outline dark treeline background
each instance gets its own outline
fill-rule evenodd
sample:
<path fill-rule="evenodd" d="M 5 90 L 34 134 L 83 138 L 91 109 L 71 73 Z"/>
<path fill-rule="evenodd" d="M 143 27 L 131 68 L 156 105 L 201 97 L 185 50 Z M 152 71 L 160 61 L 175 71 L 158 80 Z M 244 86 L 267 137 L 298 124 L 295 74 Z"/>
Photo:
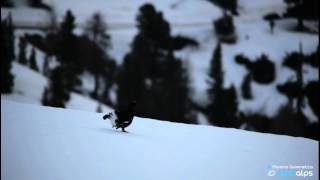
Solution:
<path fill-rule="evenodd" d="M 122 64 L 118 65 L 107 52 L 112 46 L 107 23 L 99 13 L 95 13 L 88 20 L 82 34 L 77 36 L 74 32 L 76 25 L 76 18 L 71 10 L 67 11 L 63 20 L 60 24 L 45 35 L 35 34 L 29 34 L 19 37 L 18 54 L 14 55 L 14 29 L 10 15 L 1 22 L 1 93 L 11 93 L 14 85 L 14 75 L 10 73 L 11 63 L 16 60 L 20 64 L 25 65 L 36 71 L 42 70 L 42 74 L 48 78 L 49 82 L 42 95 L 42 104 L 47 106 L 64 107 L 70 98 L 70 92 L 75 92 L 92 97 L 98 101 L 114 108 L 124 108 L 133 100 L 137 102 L 137 116 L 187 123 L 197 123 L 197 111 L 205 114 L 210 124 L 222 127 L 240 128 L 255 131 L 306 137 L 315 139 L 319 139 L 317 134 L 318 122 L 310 123 L 302 110 L 307 102 L 312 110 L 319 119 L 319 81 L 314 81 L 307 83 L 303 82 L 303 63 L 319 69 L 319 46 L 315 48 L 314 53 L 307 55 L 303 54 L 302 50 L 290 53 L 283 59 L 283 66 L 291 69 L 295 74 L 294 80 L 277 85 L 277 90 L 289 99 L 288 104 L 280 109 L 278 114 L 271 118 L 261 114 L 240 112 L 238 108 L 239 98 L 233 85 L 227 88 L 223 86 L 225 78 L 223 69 L 222 48 L 223 43 L 232 44 L 237 43 L 236 27 L 233 22 L 233 16 L 238 16 L 239 14 L 236 0 L 209 0 L 223 9 L 223 16 L 212 23 L 219 42 L 213 50 L 208 76 L 209 87 L 207 91 L 209 99 L 209 105 L 197 104 L 191 100 L 192 89 L 190 87 L 190 79 L 182 59 L 175 57 L 174 52 L 189 46 L 196 47 L 200 45 L 197 41 L 189 37 L 181 36 L 172 36 L 169 24 L 162 14 L 151 4 L 146 4 L 140 7 L 136 19 L 138 31 L 131 44 L 131 49 L 125 56 Z M 254 98 L 251 88 L 251 82 L 268 85 L 274 81 L 277 75 L 275 65 L 266 53 L 254 60 L 250 59 L 241 53 L 234 57 L 234 61 L 248 70 L 241 87 L 241 96 L 245 99 L 249 100 Z M 269 22 L 272 34 L 276 19 L 291 17 L 297 18 L 297 24 L 292 31 L 310 32 L 308 28 L 304 26 L 304 20 L 318 20 L 317 6 L 318 0 L 284 0 L 288 5 L 286 13 L 282 15 L 275 13 L 268 14 L 263 18 Z M 94 78 L 94 89 L 90 92 L 85 91 L 82 87 L 80 75 L 85 72 L 90 73 Z M 33 48 L 31 55 L 26 57 L 26 44 L 30 44 L 35 48 L 46 54 L 42 68 L 38 67 L 36 63 L 36 52 Z M 50 7 L 40 1 L 30 1 L 30 5 L 37 8 L 43 8 L 50 11 Z M 116 87 L 117 100 L 113 101 L 110 95 L 111 87 Z M 11 1 L 1 1 L 1 6 L 12 7 Z M 49 66 L 56 60 L 56 66 Z"/>

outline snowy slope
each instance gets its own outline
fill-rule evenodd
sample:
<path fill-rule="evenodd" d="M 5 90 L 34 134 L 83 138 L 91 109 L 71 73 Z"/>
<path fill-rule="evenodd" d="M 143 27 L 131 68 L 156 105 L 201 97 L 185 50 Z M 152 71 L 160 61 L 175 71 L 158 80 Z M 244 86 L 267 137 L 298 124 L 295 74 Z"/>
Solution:
<path fill-rule="evenodd" d="M 50 26 L 52 21 L 50 15 L 47 11 L 39 9 L 29 8 L 22 6 L 23 7 L 15 8 L 1 8 L 1 20 L 7 18 L 9 14 L 11 14 L 13 23 L 17 28 L 23 28 L 44 29 L 48 29 Z"/>
<path fill-rule="evenodd" d="M 314 167 L 313 176 L 305 178 L 315 180 L 319 178 L 318 169 L 319 164 L 318 157 L 318 141 L 302 138 L 249 132 L 241 130 L 194 125 L 180 124 L 135 117 L 131 126 L 127 129 L 130 133 L 124 133 L 112 129 L 109 123 L 102 120 L 102 114 L 23 104 L 1 100 L 1 178 L 8 180 L 17 180 L 21 179 L 30 180 L 69 180 L 73 179 L 82 180 L 92 179 L 97 180 L 122 180 L 126 179 L 135 180 L 178 180 L 182 179 L 199 180 L 229 179 L 262 180 L 272 178 L 267 175 L 272 165 L 292 165 L 297 166 L 306 165 Z M 281 177 L 281 179 L 292 179 L 292 177 Z"/>
<path fill-rule="evenodd" d="M 1 94 L 1 99 L 9 100 L 31 104 L 36 104 L 40 105 L 44 89 L 47 85 L 48 79 L 41 74 L 23 65 L 13 62 L 13 65 L 11 71 L 14 75 L 14 86 L 13 93 L 7 95 Z M 83 110 L 90 111 L 96 111 L 99 104 L 97 101 L 79 94 L 72 92 L 70 99 L 67 103 L 66 108 Z M 107 111 L 111 109 L 107 106 L 102 104 L 101 107 L 103 111 Z"/>

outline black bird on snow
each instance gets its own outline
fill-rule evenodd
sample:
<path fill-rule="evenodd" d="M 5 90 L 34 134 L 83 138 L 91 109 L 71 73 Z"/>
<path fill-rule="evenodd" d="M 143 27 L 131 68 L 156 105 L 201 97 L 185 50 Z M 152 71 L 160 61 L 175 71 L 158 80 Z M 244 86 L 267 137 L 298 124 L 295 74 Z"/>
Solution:
<path fill-rule="evenodd" d="M 135 101 L 132 101 L 129 106 L 128 108 L 120 110 L 115 110 L 114 114 L 111 112 L 103 116 L 104 121 L 105 120 L 109 118 L 112 124 L 116 129 L 121 128 L 123 132 L 126 132 L 125 129 L 127 127 L 132 123 L 134 116 L 135 111 L 136 103 Z"/>

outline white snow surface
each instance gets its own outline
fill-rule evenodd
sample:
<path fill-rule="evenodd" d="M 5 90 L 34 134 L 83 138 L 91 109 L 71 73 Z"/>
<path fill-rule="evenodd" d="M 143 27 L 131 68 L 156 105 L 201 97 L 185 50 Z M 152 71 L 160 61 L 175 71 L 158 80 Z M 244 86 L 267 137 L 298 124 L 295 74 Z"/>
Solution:
<path fill-rule="evenodd" d="M 1 178 L 5 180 L 69 180 L 73 179 L 82 180 L 92 179 L 97 180 L 104 180 L 108 179 L 117 180 L 178 180 L 182 179 L 199 180 L 229 179 L 262 180 L 279 179 L 267 175 L 270 165 L 304 165 L 313 166 L 313 176 L 305 178 L 315 180 L 319 178 L 318 141 L 302 138 L 251 132 L 227 128 L 220 128 L 209 126 L 191 125 L 161 121 L 150 119 L 135 117 L 132 124 L 127 128 L 128 134 L 112 129 L 110 123 L 102 120 L 103 114 L 97 113 L 40 106 L 1 100 Z M 282 180 L 293 179 L 304 179 L 303 177 L 281 177 Z"/>
<path fill-rule="evenodd" d="M 13 25 L 16 27 L 21 28 L 41 28 L 45 29 L 49 27 L 50 27 L 51 22 L 51 18 L 50 14 L 46 11 L 41 9 L 37 9 L 24 7 L 19 7 L 21 8 L 1 8 L 1 20 L 7 18 L 11 13 Z"/>
<path fill-rule="evenodd" d="M 23 65 L 13 62 L 11 71 L 14 75 L 14 88 L 12 94 L 1 94 L 1 99 L 9 100 L 14 101 L 30 104 L 36 104 L 41 105 L 41 101 L 44 89 L 47 85 L 48 79 L 41 74 Z M 99 103 L 91 98 L 72 92 L 70 95 L 70 100 L 66 103 L 66 108 L 73 109 L 83 110 L 88 111 L 96 111 L 99 105 Z M 109 111 L 110 109 L 107 105 L 101 104 L 102 111 Z"/>

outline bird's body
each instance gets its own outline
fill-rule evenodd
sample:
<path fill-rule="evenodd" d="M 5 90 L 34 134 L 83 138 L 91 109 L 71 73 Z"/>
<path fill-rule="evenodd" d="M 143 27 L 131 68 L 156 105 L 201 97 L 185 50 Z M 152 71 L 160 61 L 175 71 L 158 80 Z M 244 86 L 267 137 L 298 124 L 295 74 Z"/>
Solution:
<path fill-rule="evenodd" d="M 108 119 L 113 120 L 110 118 L 114 115 L 115 115 L 115 119 L 113 123 L 112 121 L 113 128 L 114 126 L 116 129 L 121 128 L 123 132 L 125 132 L 125 128 L 129 126 L 132 122 L 134 117 L 134 112 L 136 104 L 135 102 L 132 102 L 128 108 L 127 109 L 119 110 L 115 110 L 114 114 L 110 113 L 103 116 L 103 119 Z"/>

